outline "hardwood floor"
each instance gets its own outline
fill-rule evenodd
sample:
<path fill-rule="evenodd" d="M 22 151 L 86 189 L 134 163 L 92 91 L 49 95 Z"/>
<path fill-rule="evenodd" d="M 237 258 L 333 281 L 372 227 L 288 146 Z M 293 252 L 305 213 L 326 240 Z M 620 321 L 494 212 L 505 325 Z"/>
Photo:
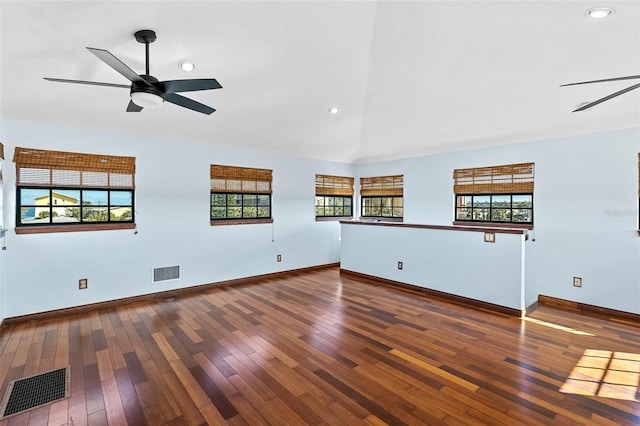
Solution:
<path fill-rule="evenodd" d="M 146 302 L 56 319 L 16 324 L 6 327 L 0 341 L 0 390 L 3 395 L 10 380 L 71 365 L 71 398 L 0 421 L 0 425 L 213 425 L 368 424 L 413 425 L 468 424 L 517 425 L 640 424 L 638 381 L 640 370 L 640 327 L 629 321 L 617 321 L 541 306 L 526 320 L 449 303 L 339 273 L 338 267 L 261 281 L 254 284 L 220 288 L 160 302 Z"/>

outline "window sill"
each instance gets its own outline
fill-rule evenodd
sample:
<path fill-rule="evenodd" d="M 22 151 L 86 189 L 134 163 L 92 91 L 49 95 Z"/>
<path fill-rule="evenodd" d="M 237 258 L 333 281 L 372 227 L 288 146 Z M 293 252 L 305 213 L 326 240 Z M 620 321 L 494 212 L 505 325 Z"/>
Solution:
<path fill-rule="evenodd" d="M 316 222 L 333 221 L 344 221 L 353 220 L 353 216 L 325 216 L 321 217 L 316 217 L 315 220 Z"/>
<path fill-rule="evenodd" d="M 361 217 L 360 216 L 359 221 L 366 222 L 386 222 L 401 223 L 403 222 L 403 218 L 393 217 Z"/>
<path fill-rule="evenodd" d="M 15 229 L 15 234 L 37 234 L 46 233 L 69 232 L 99 231 L 106 230 L 115 230 L 134 229 L 136 225 L 133 223 L 109 223 L 107 224 L 60 225 L 29 226 L 17 227 Z"/>
<path fill-rule="evenodd" d="M 533 224 L 523 223 L 504 223 L 484 222 L 462 221 L 454 221 L 453 224 L 455 226 L 476 227 L 485 228 L 491 228 L 514 229 L 522 229 L 533 230 Z"/>
<path fill-rule="evenodd" d="M 210 220 L 210 225 L 213 226 L 242 225 L 253 224 L 258 224 L 273 223 L 273 219 L 269 218 L 270 219 L 261 219 L 227 220 Z"/>

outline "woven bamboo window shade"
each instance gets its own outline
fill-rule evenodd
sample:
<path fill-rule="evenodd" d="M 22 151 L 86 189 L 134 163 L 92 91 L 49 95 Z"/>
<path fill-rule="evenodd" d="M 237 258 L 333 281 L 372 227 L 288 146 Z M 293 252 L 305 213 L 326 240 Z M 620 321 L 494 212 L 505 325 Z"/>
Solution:
<path fill-rule="evenodd" d="M 135 157 L 127 157 L 45 150 L 16 147 L 13 160 L 16 164 L 17 176 L 17 185 L 23 186 L 66 187 L 124 188 L 132 190 L 135 186 Z"/>
<path fill-rule="evenodd" d="M 272 193 L 272 170 L 266 169 L 250 168 L 220 165 L 210 165 L 210 171 L 211 191 L 222 193 Z"/>
<path fill-rule="evenodd" d="M 370 177 L 360 178 L 360 196 L 403 196 L 403 175 L 394 175 L 392 176 L 388 176 Z"/>
<path fill-rule="evenodd" d="M 515 164 L 476 168 L 456 169 L 453 174 L 454 184 L 453 190 L 455 194 L 488 194 L 511 193 L 533 193 L 534 187 L 534 163 L 522 163 Z"/>
<path fill-rule="evenodd" d="M 316 191 L 316 195 L 327 195 L 352 196 L 354 192 L 353 186 L 354 184 L 354 177 L 346 177 L 327 175 L 316 174 L 316 181 L 315 185 Z"/>

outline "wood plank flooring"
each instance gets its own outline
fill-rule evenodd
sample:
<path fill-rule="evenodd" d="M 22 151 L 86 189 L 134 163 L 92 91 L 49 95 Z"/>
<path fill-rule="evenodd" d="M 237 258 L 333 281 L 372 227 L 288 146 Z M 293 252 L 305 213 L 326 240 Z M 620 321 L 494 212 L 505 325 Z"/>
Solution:
<path fill-rule="evenodd" d="M 10 380 L 71 365 L 71 398 L 0 421 L 0 426 L 29 425 L 358 425 L 458 425 L 477 424 L 500 425 L 640 425 L 638 378 L 640 371 L 640 329 L 637 323 L 613 320 L 542 306 L 525 320 L 454 304 L 339 273 L 336 267 L 238 286 L 219 288 L 159 302 L 150 301 L 55 319 L 8 325 L 0 339 L 0 390 L 3 396 Z"/>

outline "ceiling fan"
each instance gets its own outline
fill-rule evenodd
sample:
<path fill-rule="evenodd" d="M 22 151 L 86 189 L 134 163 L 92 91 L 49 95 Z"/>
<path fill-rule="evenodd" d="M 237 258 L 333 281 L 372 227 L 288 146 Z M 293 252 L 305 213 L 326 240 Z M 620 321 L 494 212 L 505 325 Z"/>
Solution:
<path fill-rule="evenodd" d="M 134 33 L 135 39 L 139 42 L 145 44 L 146 56 L 146 63 L 145 74 L 138 75 L 115 56 L 106 50 L 87 47 L 87 49 L 116 71 L 132 82 L 130 85 L 52 78 L 43 78 L 49 81 L 124 88 L 130 89 L 131 99 L 126 110 L 128 112 L 139 112 L 146 108 L 158 108 L 166 101 L 185 108 L 209 115 L 215 111 L 213 108 L 178 94 L 180 92 L 208 90 L 223 88 L 216 79 L 193 79 L 160 81 L 149 74 L 149 44 L 156 40 L 156 33 L 151 30 L 141 30 Z"/>
<path fill-rule="evenodd" d="M 599 99 L 585 104 L 573 111 L 574 112 L 582 111 L 604 102 L 640 87 L 640 83 L 638 83 Z M 629 76 L 589 81 L 565 84 L 559 86 L 561 87 L 577 85 L 586 84 L 617 81 L 636 79 L 640 79 L 640 74 L 635 76 Z"/>

